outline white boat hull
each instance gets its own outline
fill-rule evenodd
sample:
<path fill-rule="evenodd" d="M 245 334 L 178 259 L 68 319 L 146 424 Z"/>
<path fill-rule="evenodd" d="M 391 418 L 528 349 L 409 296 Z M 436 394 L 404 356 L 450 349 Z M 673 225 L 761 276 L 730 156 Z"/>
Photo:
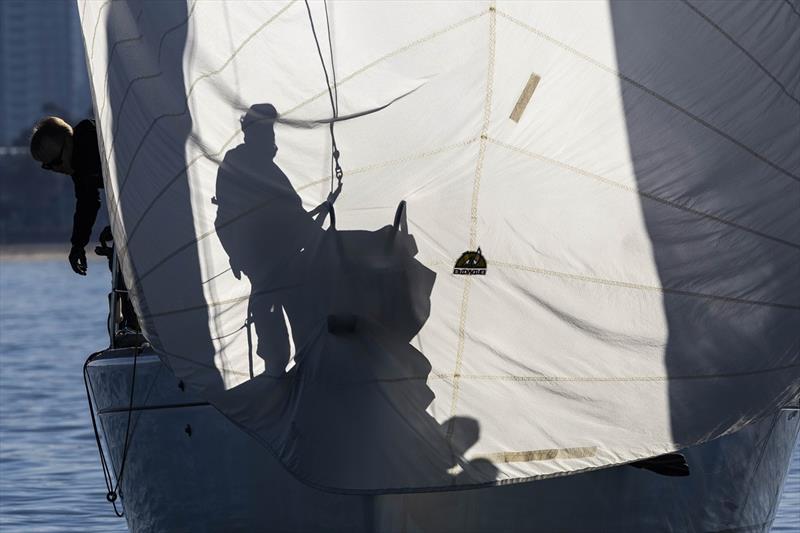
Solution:
<path fill-rule="evenodd" d="M 782 410 L 734 434 L 683 451 L 692 474 L 687 477 L 670 477 L 627 466 L 520 484 L 461 491 L 373 496 L 331 494 L 308 487 L 289 474 L 269 451 L 211 407 L 187 391 L 158 357 L 149 352 L 138 356 L 130 431 L 128 425 L 133 358 L 130 350 L 106 351 L 90 360 L 88 369 L 93 398 L 115 474 L 120 471 L 127 430 L 130 445 L 125 462 L 121 493 L 129 529 L 136 532 L 152 531 L 231 532 L 237 531 L 336 532 L 518 532 L 729 531 L 769 531 L 800 426 L 797 410 Z"/>

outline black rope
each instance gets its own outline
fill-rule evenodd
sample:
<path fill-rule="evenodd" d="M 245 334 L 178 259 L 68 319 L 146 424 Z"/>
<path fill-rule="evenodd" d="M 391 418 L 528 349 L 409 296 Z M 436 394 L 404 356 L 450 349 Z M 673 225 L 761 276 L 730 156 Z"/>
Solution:
<path fill-rule="evenodd" d="M 116 497 L 112 499 L 111 495 L 114 494 L 113 485 L 113 480 L 110 469 L 106 460 L 101 443 L 94 410 L 90 389 L 87 366 L 101 352 L 97 352 L 89 357 L 84 364 L 83 372 L 89 410 L 101 464 L 107 491 L 107 498 L 112 504 L 115 513 L 119 518 L 125 515 L 118 510 L 115 503 Z"/>
<path fill-rule="evenodd" d="M 135 383 L 137 363 L 140 348 L 137 345 L 134 349 L 134 355 L 132 372 L 131 385 L 128 414 L 125 437 L 119 475 L 117 477 L 116 485 L 113 492 L 115 500 L 118 494 L 124 473 L 130 442 L 129 437 L 132 437 L 130 429 L 132 417 L 135 391 Z"/>
<path fill-rule="evenodd" d="M 336 154 L 331 163 L 332 169 L 332 176 L 335 175 L 340 184 L 343 173 L 341 168 L 338 163 L 338 150 L 336 149 L 333 128 L 334 123 L 339 116 L 338 103 L 338 86 L 336 76 L 333 54 L 331 34 L 329 17 L 327 5 L 327 0 L 323 0 L 325 11 L 327 34 L 329 47 L 330 57 L 331 74 L 333 79 L 333 99 L 334 103 L 333 110 L 333 120 L 330 125 L 331 135 L 333 142 L 333 152 Z M 332 178 L 330 191 L 333 195 L 334 186 Z M 330 93 L 330 85 L 329 90 Z"/>
<path fill-rule="evenodd" d="M 93 395 L 90 391 L 90 383 L 88 375 L 88 365 L 101 351 L 91 355 L 86 361 L 83 368 L 84 381 L 91 420 L 100 458 L 101 465 L 107 490 L 106 499 L 111 503 L 116 517 L 124 517 L 124 508 L 121 512 L 117 507 L 116 502 L 120 494 L 120 488 L 124 474 L 127 456 L 132 436 L 131 427 L 135 388 L 136 368 L 140 349 L 137 345 L 134 349 L 134 357 L 131 382 L 131 387 L 124 445 L 119 474 L 115 476 L 116 484 L 112 476 L 112 472 L 104 453 L 101 442 L 92 400 Z"/>
<path fill-rule="evenodd" d="M 335 119 L 338 118 L 338 91 L 335 72 L 330 27 L 327 4 L 326 0 L 324 2 L 326 21 L 331 62 L 331 68 L 333 79 L 333 90 L 316 31 L 308 0 L 304 0 L 307 10 L 312 32 L 318 52 L 325 78 L 332 110 L 334 120 L 330 122 L 329 126 L 330 130 L 332 147 L 331 178 L 330 191 L 333 195 L 334 187 L 334 177 L 339 183 L 339 188 L 344 174 L 339 162 L 340 153 L 337 146 L 334 129 Z"/>
<path fill-rule="evenodd" d="M 333 80 L 333 88 L 335 108 L 334 109 L 334 117 L 338 117 L 338 86 L 336 76 L 332 45 L 330 25 L 328 10 L 327 5 L 327 0 L 324 0 L 327 32 L 330 56 L 331 72 Z"/>

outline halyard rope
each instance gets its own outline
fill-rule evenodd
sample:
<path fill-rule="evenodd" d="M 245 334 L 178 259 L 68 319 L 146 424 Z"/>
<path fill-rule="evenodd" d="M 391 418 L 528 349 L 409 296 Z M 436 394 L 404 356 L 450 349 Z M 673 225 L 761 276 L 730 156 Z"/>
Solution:
<path fill-rule="evenodd" d="M 339 162 L 340 153 L 338 149 L 335 137 L 334 127 L 338 114 L 338 93 L 334 63 L 328 11 L 327 5 L 327 1 L 324 1 L 328 41 L 329 45 L 331 69 L 333 80 L 333 88 L 332 88 L 330 79 L 314 24 L 313 18 L 308 0 L 305 0 L 307 11 L 312 32 L 323 70 L 333 114 L 333 119 L 329 125 L 331 137 L 332 151 L 330 192 L 333 196 L 334 188 L 334 178 L 338 181 L 338 185 L 341 186 L 341 181 L 343 176 L 343 172 Z"/>

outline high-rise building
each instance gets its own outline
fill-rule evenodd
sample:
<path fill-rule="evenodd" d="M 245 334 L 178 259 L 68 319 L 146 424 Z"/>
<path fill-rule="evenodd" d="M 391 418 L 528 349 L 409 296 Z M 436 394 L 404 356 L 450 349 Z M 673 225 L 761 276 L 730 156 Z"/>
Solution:
<path fill-rule="evenodd" d="M 91 99 L 86 68 L 84 47 L 81 34 L 76 2 L 69 0 L 0 0 L 0 146 L 26 144 L 25 137 L 36 120 L 45 115 L 58 114 L 73 120 L 90 115 Z"/>

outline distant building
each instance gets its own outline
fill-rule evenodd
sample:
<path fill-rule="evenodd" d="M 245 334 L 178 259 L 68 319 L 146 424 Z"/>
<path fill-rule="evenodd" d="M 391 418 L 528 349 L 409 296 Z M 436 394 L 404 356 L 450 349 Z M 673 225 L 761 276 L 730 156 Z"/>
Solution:
<path fill-rule="evenodd" d="M 0 145 L 6 146 L 20 144 L 22 132 L 30 129 L 34 122 L 44 114 L 63 114 L 69 119 L 84 118 L 91 108 L 91 98 L 76 2 L 65 0 L 0 0 Z"/>

